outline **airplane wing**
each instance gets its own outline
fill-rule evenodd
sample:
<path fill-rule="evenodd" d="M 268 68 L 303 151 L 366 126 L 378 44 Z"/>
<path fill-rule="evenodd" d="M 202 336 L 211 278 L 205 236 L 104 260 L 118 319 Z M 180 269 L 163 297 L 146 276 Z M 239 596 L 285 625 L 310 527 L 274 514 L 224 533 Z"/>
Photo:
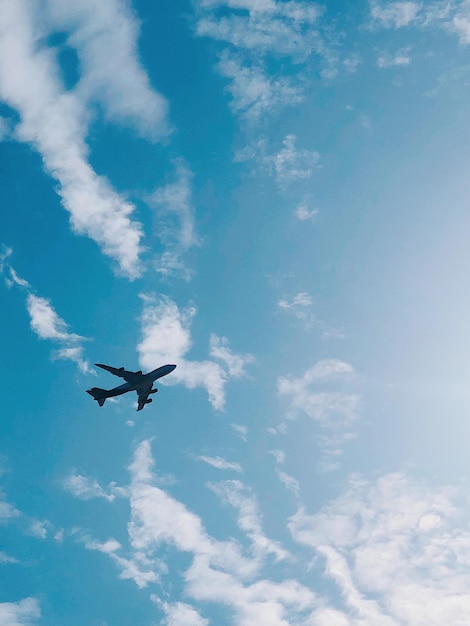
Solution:
<path fill-rule="evenodd" d="M 95 365 L 107 371 L 116 376 L 123 378 L 127 382 L 134 382 L 139 379 L 142 375 L 142 371 L 133 372 L 125 370 L 123 367 L 117 368 L 103 364 L 95 363 Z"/>

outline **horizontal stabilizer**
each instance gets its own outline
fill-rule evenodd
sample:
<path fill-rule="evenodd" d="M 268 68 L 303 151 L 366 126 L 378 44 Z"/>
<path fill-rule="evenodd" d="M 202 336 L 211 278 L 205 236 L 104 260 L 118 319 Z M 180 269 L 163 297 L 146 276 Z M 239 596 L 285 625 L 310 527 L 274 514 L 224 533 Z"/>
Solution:
<path fill-rule="evenodd" d="M 108 396 L 108 391 L 100 388 L 95 387 L 85 391 L 89 394 L 97 401 L 100 407 L 104 405 L 105 401 Z"/>

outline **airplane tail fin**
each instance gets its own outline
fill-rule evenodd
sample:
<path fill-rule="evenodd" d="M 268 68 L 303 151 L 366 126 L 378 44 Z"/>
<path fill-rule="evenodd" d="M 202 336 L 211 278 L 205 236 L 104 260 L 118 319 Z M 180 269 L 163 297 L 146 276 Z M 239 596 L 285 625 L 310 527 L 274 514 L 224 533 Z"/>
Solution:
<path fill-rule="evenodd" d="M 98 403 L 100 407 L 103 406 L 107 397 L 107 391 L 103 389 L 95 387 L 85 391 L 92 396 Z"/>

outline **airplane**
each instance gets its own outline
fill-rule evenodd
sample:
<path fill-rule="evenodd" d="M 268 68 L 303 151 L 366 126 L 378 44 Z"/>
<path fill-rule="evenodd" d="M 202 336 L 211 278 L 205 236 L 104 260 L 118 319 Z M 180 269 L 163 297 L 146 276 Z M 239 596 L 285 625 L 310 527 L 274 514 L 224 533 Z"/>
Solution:
<path fill-rule="evenodd" d="M 95 365 L 119 377 L 123 378 L 126 382 L 119 386 L 109 390 L 94 387 L 85 391 L 89 394 L 97 401 L 100 407 L 104 405 L 106 399 L 112 397 L 118 396 L 130 391 L 135 390 L 138 396 L 138 406 L 137 411 L 142 410 L 146 404 L 150 404 L 153 400 L 147 396 L 158 392 L 158 388 L 152 389 L 154 381 L 172 372 L 177 366 L 169 363 L 145 374 L 140 370 L 136 372 L 127 371 L 123 367 L 117 368 L 103 364 L 96 363 Z"/>

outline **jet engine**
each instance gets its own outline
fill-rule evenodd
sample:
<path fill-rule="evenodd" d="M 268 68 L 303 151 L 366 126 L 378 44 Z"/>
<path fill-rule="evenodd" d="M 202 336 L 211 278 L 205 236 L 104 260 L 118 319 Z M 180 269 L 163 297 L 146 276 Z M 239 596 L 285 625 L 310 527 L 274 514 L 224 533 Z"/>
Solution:
<path fill-rule="evenodd" d="M 146 400 L 145 403 L 145 404 L 149 404 L 153 402 L 154 401 L 150 398 Z"/>
<path fill-rule="evenodd" d="M 158 392 L 158 390 L 159 389 L 156 388 L 152 389 L 149 393 L 149 394 L 153 394 Z"/>

